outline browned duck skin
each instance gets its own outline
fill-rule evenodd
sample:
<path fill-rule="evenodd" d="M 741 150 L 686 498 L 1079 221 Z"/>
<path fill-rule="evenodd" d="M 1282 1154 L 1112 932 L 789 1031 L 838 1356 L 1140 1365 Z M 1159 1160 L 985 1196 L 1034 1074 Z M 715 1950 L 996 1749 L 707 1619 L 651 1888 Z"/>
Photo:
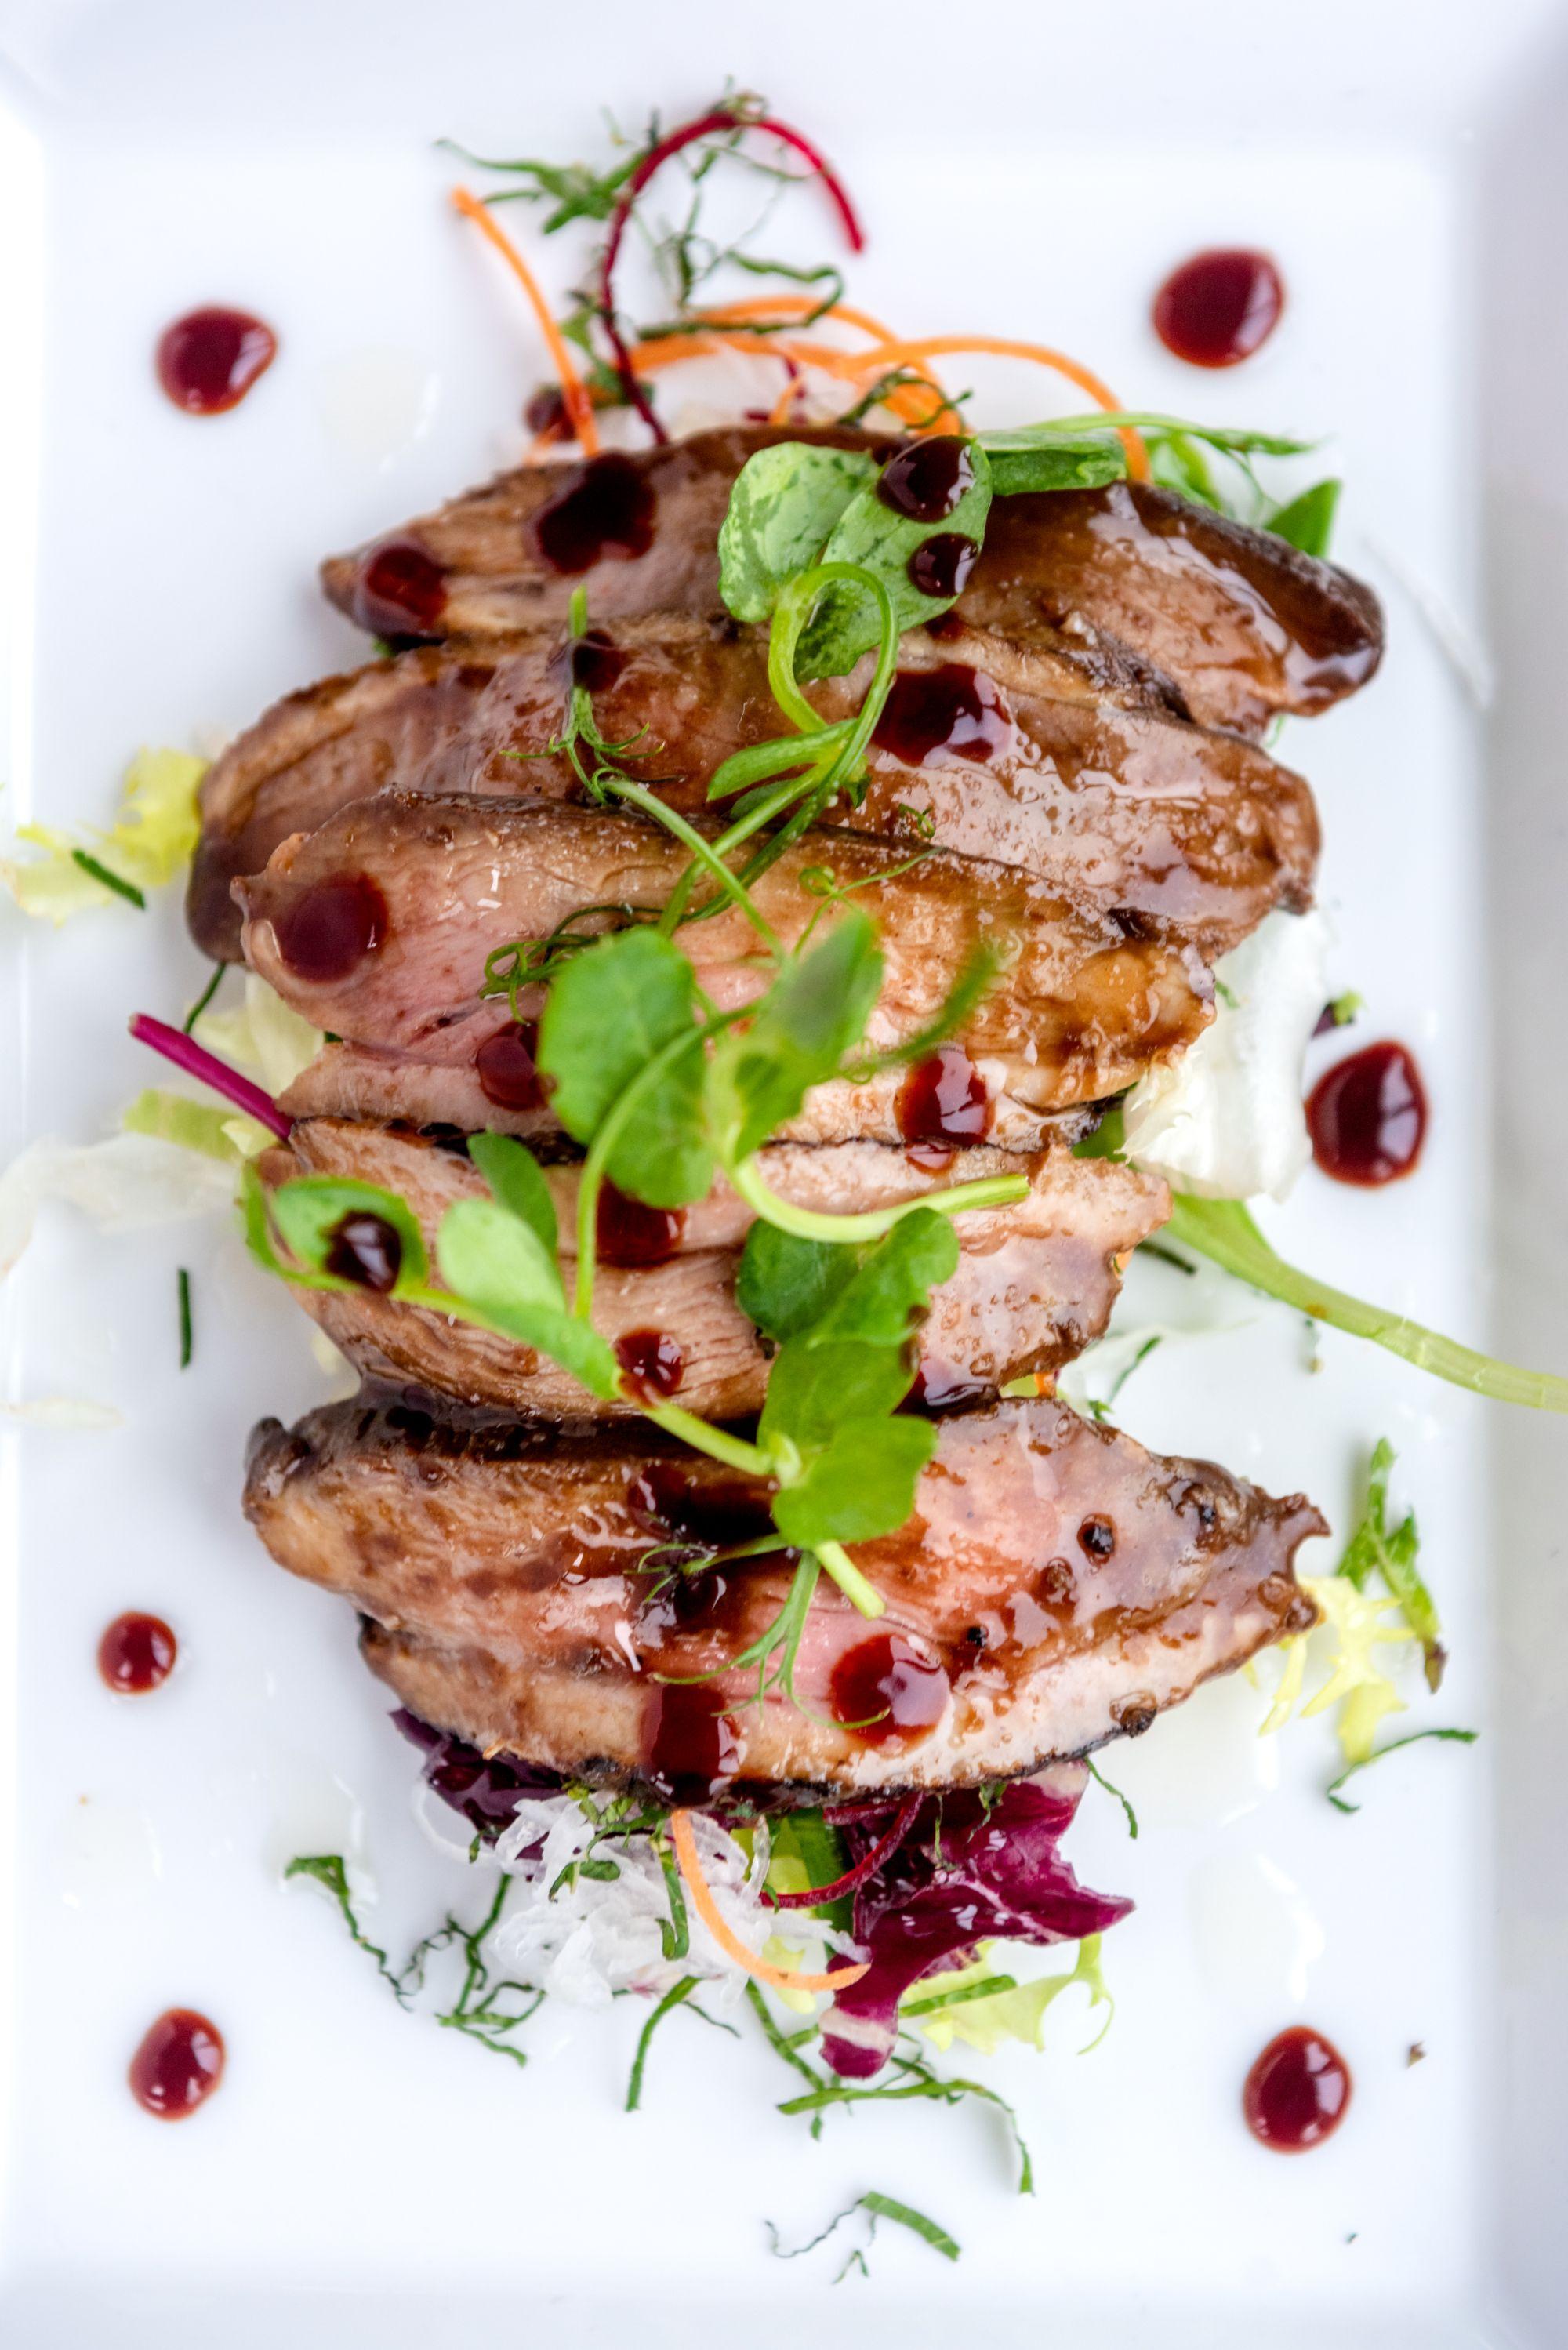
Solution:
<path fill-rule="evenodd" d="M 1042 1399 L 946 1418 L 907 1526 L 851 1554 L 888 1603 L 874 1625 L 821 1584 L 796 1662 L 797 1707 L 776 1692 L 757 1709 L 754 1672 L 722 1669 L 778 1615 L 794 1570 L 791 1555 L 666 1579 L 661 1568 L 767 1530 L 765 1491 L 704 1458 L 618 1429 L 578 1437 L 408 1404 L 343 1403 L 309 1415 L 294 1432 L 265 1421 L 253 1439 L 245 1505 L 253 1524 L 281 1565 L 348 1596 L 365 1617 L 368 1660 L 416 1713 L 487 1752 L 501 1750 L 569 1775 L 617 1780 L 659 1773 L 684 1711 L 708 1726 L 724 1778 L 800 1792 L 977 1784 L 1137 1731 L 1207 1678 L 1314 1620 L 1293 1572 L 1296 1548 L 1324 1522 L 1300 1496 L 1276 1502 L 1210 1463 L 1153 1456 L 1129 1438 Z M 872 1642 L 888 1643 L 916 1700 L 896 1720 L 844 1714 Z M 672 1683 L 718 1668 L 720 1677 L 696 1692 Z"/>

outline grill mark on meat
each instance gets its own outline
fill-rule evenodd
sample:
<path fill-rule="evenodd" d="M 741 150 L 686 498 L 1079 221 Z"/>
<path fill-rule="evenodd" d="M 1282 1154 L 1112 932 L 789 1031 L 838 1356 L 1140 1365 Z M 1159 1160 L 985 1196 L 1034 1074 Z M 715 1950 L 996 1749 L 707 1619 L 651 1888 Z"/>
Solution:
<path fill-rule="evenodd" d="M 387 1057 L 472 1070 L 476 1051 L 511 1015 L 505 999 L 479 996 L 486 955 L 516 939 L 546 939 L 566 917 L 592 904 L 662 905 L 687 861 L 686 850 L 653 826 L 618 814 L 559 806 L 386 793 L 345 810 L 310 835 L 283 843 L 263 875 L 234 886 L 244 910 L 246 960 L 296 1008 L 322 1028 Z M 931 1021 L 972 951 L 992 941 L 1007 951 L 1009 964 L 957 1039 L 981 1071 L 997 1109 L 992 1139 L 1012 1148 L 1023 1129 L 1033 1148 L 1044 1115 L 1110 1096 L 1191 1041 L 1212 1017 L 1211 982 L 1195 951 L 1127 938 L 1117 922 L 1055 897 L 1016 869 L 938 853 L 889 880 L 888 847 L 844 830 L 806 834 L 754 886 L 754 901 L 787 946 L 798 939 L 820 904 L 799 883 L 805 868 L 827 866 L 877 924 L 886 971 L 867 1035 L 877 1051 L 907 1040 Z M 283 963 L 274 925 L 317 882 L 349 872 L 369 877 L 387 910 L 383 941 L 343 980 L 306 984 Z M 675 931 L 709 995 L 724 1009 L 744 1005 L 764 984 L 754 961 L 754 934 L 736 910 Z M 819 1090 L 820 1139 L 898 1140 L 896 1070 L 861 1087 L 841 1081 Z M 521 996 L 524 1016 L 539 1004 Z"/>
<path fill-rule="evenodd" d="M 945 1421 L 906 1527 L 851 1551 L 888 1604 L 881 1626 L 946 1663 L 952 1700 L 928 1739 L 901 1748 L 868 1746 L 821 1716 L 834 1665 L 866 1633 L 863 1620 L 826 1587 L 813 1610 L 796 1671 L 805 1713 L 778 1700 L 747 1711 L 742 1777 L 801 1787 L 971 1784 L 1090 1749 L 1313 1618 L 1293 1571 L 1300 1541 L 1327 1529 L 1301 1497 L 1277 1502 L 1207 1462 L 1164 1459 L 1050 1402 L 1008 1402 Z M 366 1618 L 368 1660 L 417 1712 L 488 1752 L 500 1748 L 552 1769 L 637 1774 L 649 1674 L 703 1674 L 732 1657 L 777 1613 L 791 1575 L 789 1556 L 719 1573 L 693 1611 L 654 1605 L 644 1555 L 659 1542 L 701 1543 L 704 1506 L 714 1508 L 714 1541 L 733 1522 L 744 1479 L 643 1431 L 567 1437 L 368 1400 L 312 1412 L 293 1432 L 265 1421 L 252 1439 L 246 1513 L 279 1565 L 349 1597 Z M 1076 1525 L 1097 1513 L 1118 1529 L 1111 1557 L 1062 1573 Z M 740 1707 L 753 1679 L 740 1673 L 716 1683 Z"/>
<path fill-rule="evenodd" d="M 1150 484 L 1116 483 L 1102 489 L 999 497 L 992 504 L 983 550 L 956 609 L 963 620 L 1038 646 L 1079 647 L 1111 675 L 1142 676 L 1201 723 L 1256 733 L 1274 712 L 1315 712 L 1358 688 L 1374 672 L 1382 650 L 1382 616 L 1372 592 L 1340 570 Z M 871 444 L 854 432 L 730 426 L 631 457 L 656 496 L 656 529 L 648 553 L 632 561 L 619 555 L 568 579 L 541 562 L 528 526 L 534 515 L 583 476 L 581 467 L 523 466 L 389 536 L 417 540 L 444 569 L 443 632 L 465 637 L 501 634 L 540 622 L 560 626 L 573 586 L 585 584 L 597 623 L 663 608 L 719 612 L 717 536 L 733 480 L 753 450 L 784 440 L 817 439 L 848 446 Z M 375 548 L 327 560 L 321 574 L 327 596 L 352 618 L 362 566 Z"/>
<path fill-rule="evenodd" d="M 758 1155 L 761 1179 L 792 1204 L 816 1212 L 856 1212 L 893 1205 L 937 1187 L 1012 1171 L 1028 1174 L 1032 1191 L 1018 1206 L 955 1218 L 962 1254 L 956 1275 L 935 1293 L 919 1347 L 984 1391 L 1032 1372 L 1052 1373 L 1104 1329 L 1119 1284 L 1116 1262 L 1166 1220 L 1169 1196 L 1163 1182 L 1106 1160 L 1076 1160 L 1062 1149 L 1033 1161 L 986 1148 L 961 1152 L 939 1175 L 912 1166 L 902 1153 L 866 1142 L 823 1149 L 770 1147 Z M 752 1214 L 724 1182 L 688 1211 L 673 1258 L 658 1266 L 598 1272 L 595 1324 L 611 1340 L 651 1327 L 675 1342 L 684 1364 L 676 1400 L 709 1419 L 733 1419 L 761 1409 L 769 1362 L 758 1335 L 734 1301 L 732 1279 Z M 632 1406 L 599 1403 L 549 1360 L 498 1336 L 374 1294 L 296 1291 L 299 1302 L 353 1363 L 452 1395 L 463 1402 L 556 1419 L 598 1411 L 626 1417 Z M 489 1196 L 475 1168 L 421 1135 L 383 1127 L 322 1119 L 296 1124 L 288 1147 L 264 1153 L 259 1172 L 269 1186 L 304 1172 L 336 1174 L 387 1187 L 410 1202 L 433 1258 L 441 1214 L 460 1198 Z M 566 1257 L 576 1249 L 576 1167 L 546 1170 Z"/>
<path fill-rule="evenodd" d="M 1240 737 L 1197 728 L 1135 691 L 1096 679 L 1092 664 L 959 627 L 904 638 L 899 670 L 907 676 L 957 663 L 988 679 L 1004 716 L 1005 743 L 983 760 L 942 754 L 915 767 L 874 745 L 864 803 L 832 813 L 865 833 L 904 837 L 910 806 L 930 813 L 938 840 L 956 851 L 1013 865 L 1100 906 L 1128 906 L 1212 959 L 1239 942 L 1275 902 L 1300 909 L 1309 902 L 1319 840 L 1307 785 Z M 229 892 L 234 879 L 259 872 L 282 839 L 389 785 L 417 793 L 577 799 L 581 785 L 568 760 L 547 753 L 561 726 L 566 682 L 563 639 L 547 629 L 491 640 L 422 647 L 286 698 L 219 756 L 202 785 L 202 831 L 188 889 L 187 916 L 199 945 L 214 956 L 238 953 L 239 917 Z M 623 622 L 615 632 L 620 669 L 595 702 L 606 739 L 638 743 L 637 776 L 686 814 L 703 812 L 709 778 L 726 756 L 776 732 L 763 637 L 687 615 L 661 614 Z M 857 707 L 870 681 L 869 660 L 850 678 L 813 689 L 827 719 Z"/>

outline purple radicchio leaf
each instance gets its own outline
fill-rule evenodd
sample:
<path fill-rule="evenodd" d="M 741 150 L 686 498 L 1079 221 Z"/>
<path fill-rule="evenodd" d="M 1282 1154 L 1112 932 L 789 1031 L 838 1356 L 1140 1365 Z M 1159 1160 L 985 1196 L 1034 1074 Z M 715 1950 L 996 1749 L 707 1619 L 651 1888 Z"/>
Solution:
<path fill-rule="evenodd" d="M 988 1810 L 980 1795 L 964 1790 L 928 1799 L 913 1829 L 885 1866 L 860 1887 L 856 1896 L 853 1931 L 869 1967 L 866 1975 L 839 1992 L 825 2021 L 822 2053 L 828 2068 L 845 2079 L 868 2079 L 882 2069 L 894 2045 L 898 2000 L 920 1977 L 961 1964 L 978 1942 L 1001 1939 L 1044 1945 L 1102 1932 L 1129 1912 L 1131 1902 L 1083 1888 L 1058 1849 L 1087 1780 L 1081 1766 L 1068 1765 L 1006 1786 Z M 878 1820 L 868 1818 L 839 1825 L 856 1860 L 877 1841 Z"/>
<path fill-rule="evenodd" d="M 450 1733 L 441 1731 L 404 1708 L 397 1710 L 389 1718 L 400 1732 L 425 1752 L 421 1775 L 431 1789 L 488 1842 L 493 1842 L 512 1822 L 518 1803 L 524 1798 L 560 1794 L 564 1783 L 558 1774 L 497 1756 L 487 1759 L 475 1748 Z"/>

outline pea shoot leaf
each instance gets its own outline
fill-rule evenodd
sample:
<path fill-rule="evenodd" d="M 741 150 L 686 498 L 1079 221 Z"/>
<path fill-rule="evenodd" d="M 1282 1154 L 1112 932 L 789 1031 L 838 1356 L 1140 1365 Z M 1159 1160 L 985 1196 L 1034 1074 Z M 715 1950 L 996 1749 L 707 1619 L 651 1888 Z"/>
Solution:
<path fill-rule="evenodd" d="M 785 1540 L 806 1549 L 822 1541 L 860 1542 L 899 1529 L 909 1517 L 917 1478 L 935 1451 L 939 1433 L 932 1421 L 912 1417 L 841 1418 L 830 1440 L 809 1462 L 801 1480 L 777 1493 L 774 1504 L 774 1520 Z"/>
<path fill-rule="evenodd" d="M 968 444 L 973 478 L 950 515 L 928 524 L 901 514 L 883 501 L 874 482 L 859 491 L 844 510 L 823 551 L 823 561 L 852 563 L 872 572 L 886 587 L 900 629 L 928 622 L 950 608 L 956 598 L 930 597 L 916 587 L 909 575 L 909 560 L 922 542 L 937 535 L 958 534 L 982 545 L 992 493 L 990 465 L 982 446 L 971 440 Z M 850 671 L 862 655 L 880 643 L 881 627 L 876 603 L 867 590 L 840 580 L 826 588 L 800 640 L 795 669 L 802 678 L 836 676 Z"/>
<path fill-rule="evenodd" d="M 951 1277 L 957 1266 L 960 1247 L 950 1222 L 929 1210 L 918 1210 L 902 1218 L 880 1242 L 859 1247 L 801 1239 L 759 1219 L 750 1231 L 739 1270 L 735 1295 L 742 1311 L 767 1335 L 782 1340 L 805 1333 L 812 1344 L 848 1338 L 901 1348 L 914 1334 L 927 1309 L 930 1290 Z"/>
<path fill-rule="evenodd" d="M 994 496 L 1100 486 L 1127 476 L 1127 458 L 1122 442 L 1114 432 L 1084 432 L 1048 423 L 980 434 L 980 443 L 990 463 Z"/>
<path fill-rule="evenodd" d="M 272 1222 L 291 1255 L 313 1276 L 309 1285 L 337 1291 L 352 1291 L 363 1285 L 327 1270 L 327 1262 L 338 1229 L 346 1217 L 361 1214 L 379 1219 L 393 1228 L 401 1250 L 394 1294 L 422 1283 L 428 1272 L 427 1253 L 418 1222 L 401 1196 L 373 1184 L 326 1175 L 306 1175 L 278 1185 L 266 1203 Z"/>
<path fill-rule="evenodd" d="M 1327 479 L 1309 488 L 1266 515 L 1263 526 L 1272 535 L 1282 537 L 1305 554 L 1321 558 L 1327 555 L 1342 486 L 1339 479 Z"/>
<path fill-rule="evenodd" d="M 453 1290 L 488 1313 L 524 1305 L 545 1305 L 565 1307 L 564 1289 L 556 1258 L 545 1246 L 535 1227 L 495 1201 L 463 1199 L 448 1209 L 442 1220 L 437 1244 L 441 1273 Z"/>
<path fill-rule="evenodd" d="M 557 1220 L 552 1197 L 535 1159 L 520 1141 L 497 1132 L 471 1136 L 468 1151 L 499 1204 L 534 1232 L 548 1257 L 554 1262 L 558 1247 Z"/>
<path fill-rule="evenodd" d="M 728 609 L 742 621 L 759 622 L 770 618 L 782 588 L 815 563 L 851 499 L 877 478 L 877 463 L 867 452 L 833 449 L 805 442 L 784 442 L 763 449 L 749 459 L 735 482 L 719 538 L 721 591 Z"/>
<path fill-rule="evenodd" d="M 714 1159 L 706 1138 L 703 1056 L 697 1039 L 694 975 L 690 962 L 670 941 L 649 929 L 634 929 L 604 940 L 575 957 L 552 981 L 540 1029 L 537 1066 L 553 1083 L 552 1105 L 569 1133 L 585 1145 L 592 1142 L 607 1115 L 659 1053 L 684 1038 L 692 1047 L 674 1056 L 643 1087 L 607 1157 L 607 1172 L 620 1190 L 652 1205 L 672 1208 L 703 1198 L 713 1180 Z"/>
<path fill-rule="evenodd" d="M 857 909 L 844 917 L 821 942 L 789 961 L 746 1027 L 720 1041 L 709 1082 L 716 1127 L 738 1158 L 747 1156 L 798 1111 L 808 1087 L 835 1076 L 846 1054 L 860 1039 L 880 988 L 883 963 L 871 919 Z"/>

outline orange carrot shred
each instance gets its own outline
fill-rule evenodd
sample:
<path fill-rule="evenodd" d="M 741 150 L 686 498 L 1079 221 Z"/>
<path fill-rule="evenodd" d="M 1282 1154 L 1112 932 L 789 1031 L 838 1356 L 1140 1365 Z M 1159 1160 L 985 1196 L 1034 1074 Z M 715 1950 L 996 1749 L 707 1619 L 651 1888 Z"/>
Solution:
<path fill-rule="evenodd" d="M 599 453 L 600 443 L 590 400 L 575 367 L 566 343 L 538 285 L 522 255 L 498 224 L 490 210 L 465 189 L 458 186 L 451 193 L 455 209 L 472 223 L 500 254 L 524 289 L 543 335 L 561 388 L 564 402 L 585 456 L 593 457 Z"/>
<path fill-rule="evenodd" d="M 1013 357 L 1045 365 L 1072 381 L 1102 409 L 1114 413 L 1121 405 L 1101 379 L 1068 355 L 1042 344 L 1000 337 L 951 335 L 930 337 L 905 342 L 889 342 L 855 355 L 862 366 L 885 369 L 948 354 L 972 353 Z M 1140 435 L 1133 427 L 1117 428 L 1127 454 L 1129 476 L 1141 480 L 1148 478 L 1147 454 Z"/>
<path fill-rule="evenodd" d="M 776 1967 L 756 1956 L 728 1925 L 719 1909 L 701 1866 L 690 1810 L 674 1810 L 670 1816 L 670 1834 L 680 1872 L 700 1918 L 725 1953 L 757 1980 L 785 1991 L 832 1991 L 857 1981 L 869 1970 L 864 1963 L 823 1972 L 795 1971 Z"/>

